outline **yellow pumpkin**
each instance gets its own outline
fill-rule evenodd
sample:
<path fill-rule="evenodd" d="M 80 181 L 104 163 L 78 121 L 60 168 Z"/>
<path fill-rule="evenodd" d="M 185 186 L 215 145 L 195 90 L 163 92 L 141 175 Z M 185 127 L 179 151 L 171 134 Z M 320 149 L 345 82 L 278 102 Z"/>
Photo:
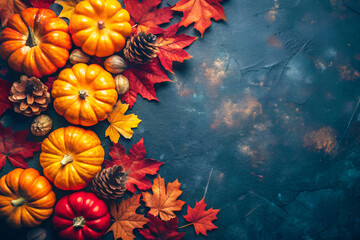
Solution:
<path fill-rule="evenodd" d="M 83 63 L 79 63 L 70 68 L 65 69 L 60 72 L 57 80 L 54 81 L 52 91 L 51 93 L 54 99 L 54 107 L 57 112 L 66 118 L 66 120 L 73 124 L 79 124 L 85 126 L 90 126 L 94 125 L 99 121 L 105 120 L 110 112 L 112 112 L 113 107 L 117 101 L 118 95 L 115 89 L 115 83 L 113 78 L 110 73 L 105 70 L 97 64 L 93 64 L 89 66 Z"/>
<path fill-rule="evenodd" d="M 5 217 L 8 224 L 14 228 L 29 227 L 33 227 L 38 225 L 52 214 L 54 205 L 56 200 L 54 192 L 52 190 L 52 186 L 46 178 L 40 175 L 38 171 L 32 168 L 25 169 L 17 168 L 0 178 L 0 216 Z"/>
<path fill-rule="evenodd" d="M 104 160 L 104 150 L 101 144 L 100 140 L 94 132 L 90 130 L 86 130 L 82 128 L 73 126 L 69 126 L 64 128 L 60 128 L 52 132 L 43 142 L 41 147 L 43 152 L 40 155 L 40 163 L 43 168 L 44 175 L 57 187 L 64 190 L 78 190 L 84 188 L 101 169 L 101 165 Z"/>
<path fill-rule="evenodd" d="M 99 57 L 104 57 L 109 56 L 123 49 L 125 45 L 126 39 L 131 34 L 130 15 L 121 5 L 117 0 L 85 0 L 77 4 L 73 15 L 70 20 L 69 26 L 73 41 L 76 45 L 81 47 L 84 52 L 90 55 L 95 55 Z"/>

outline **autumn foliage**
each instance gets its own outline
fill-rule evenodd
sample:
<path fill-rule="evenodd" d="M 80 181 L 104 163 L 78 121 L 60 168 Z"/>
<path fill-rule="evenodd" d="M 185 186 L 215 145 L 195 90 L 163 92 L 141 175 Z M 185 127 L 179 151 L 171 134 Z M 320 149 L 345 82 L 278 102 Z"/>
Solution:
<path fill-rule="evenodd" d="M 167 182 L 157 173 L 164 163 L 151 158 L 147 158 L 143 139 L 132 145 L 128 152 L 119 142 L 124 138 L 131 139 L 134 133 L 132 129 L 137 128 L 141 121 L 136 114 L 127 112 L 136 102 L 138 95 L 150 101 L 159 101 L 156 92 L 156 86 L 161 83 L 170 82 L 169 73 L 174 74 L 173 62 L 182 62 L 193 57 L 185 49 L 195 42 L 197 38 L 183 33 L 184 28 L 194 23 L 194 28 L 200 32 L 199 36 L 203 37 L 206 30 L 211 24 L 211 18 L 216 21 L 226 20 L 224 10 L 221 4 L 222 0 L 179 0 L 174 6 L 166 5 L 160 0 L 123 0 L 124 7 L 130 15 L 131 37 L 140 32 L 156 34 L 157 57 L 145 64 L 135 64 L 127 61 L 127 69 L 121 73 L 129 80 L 129 91 L 119 97 L 120 99 L 111 112 L 105 116 L 108 126 L 104 134 L 113 142 L 109 154 L 112 160 L 105 160 L 105 169 L 114 165 L 121 166 L 126 176 L 126 187 L 127 193 L 121 201 L 108 201 L 112 223 L 106 234 L 113 234 L 114 239 L 132 240 L 139 233 L 146 239 L 178 240 L 183 238 L 185 234 L 178 225 L 186 220 L 190 223 L 184 226 L 193 226 L 197 235 L 202 234 L 206 236 L 207 232 L 217 228 L 214 224 L 219 210 L 211 208 L 207 209 L 204 198 L 196 202 L 194 208 L 187 206 L 187 214 L 181 218 L 179 213 L 187 202 L 180 199 L 182 194 L 181 185 L 178 179 L 172 182 Z M 7 159 L 14 167 L 28 168 L 27 159 L 40 149 L 40 143 L 27 141 L 28 130 L 14 132 L 10 127 L 6 128 L 0 124 L 0 170 L 5 166 Z M 83 0 L 0 0 L 0 17 L 2 28 L 6 27 L 9 17 L 29 7 L 48 8 L 55 3 L 62 7 L 58 17 L 70 20 L 76 5 Z M 5 80 L 0 79 L 0 116 L 13 106 L 8 99 L 11 83 Z M 54 82 L 58 77 L 53 74 L 42 79 L 50 91 Z M 104 58 L 92 56 L 90 62 L 104 66 Z M 180 22 L 175 22 L 173 18 L 175 11 L 181 16 Z M 71 67 L 69 63 L 64 67 Z M 121 52 L 116 54 L 122 56 Z"/>

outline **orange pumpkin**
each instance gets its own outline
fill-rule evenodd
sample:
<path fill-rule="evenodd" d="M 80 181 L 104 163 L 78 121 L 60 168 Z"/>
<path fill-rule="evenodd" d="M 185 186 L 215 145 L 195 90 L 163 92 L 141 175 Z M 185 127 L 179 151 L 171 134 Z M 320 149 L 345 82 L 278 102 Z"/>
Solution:
<path fill-rule="evenodd" d="M 69 51 L 72 45 L 70 36 L 68 33 L 68 26 L 64 20 L 57 18 L 56 14 L 49 9 L 27 8 L 20 13 L 12 16 L 7 23 L 7 27 L 1 32 L 0 39 L 0 54 L 2 58 L 7 59 L 10 67 L 19 72 L 23 72 L 28 76 L 35 76 L 40 78 L 44 75 L 52 74 L 65 65 L 69 56 Z"/>
<path fill-rule="evenodd" d="M 45 177 L 41 176 L 37 170 L 31 168 L 25 169 L 17 168 L 0 178 L 0 216 L 5 217 L 8 224 L 13 228 L 28 227 L 33 227 L 38 225 L 52 214 L 54 205 L 56 200 L 55 195 L 49 182 Z"/>
<path fill-rule="evenodd" d="M 81 47 L 84 52 L 90 55 L 95 55 L 99 57 L 103 57 L 108 56 L 123 49 L 125 45 L 126 39 L 131 33 L 131 25 L 129 24 L 130 18 L 129 14 L 121 5 L 117 0 L 85 0 L 77 4 L 73 15 L 70 20 L 69 26 L 73 41 L 76 45 Z"/>
<path fill-rule="evenodd" d="M 106 119 L 108 114 L 111 112 L 117 100 L 118 95 L 115 89 L 115 85 L 113 77 L 108 72 L 98 65 L 94 64 L 89 66 L 83 63 L 79 63 L 70 68 L 62 70 L 59 75 L 57 80 L 54 81 L 52 91 L 51 93 L 54 99 L 54 107 L 57 112 L 68 120 L 71 124 L 79 124 L 85 126 L 90 126 L 95 124 L 99 121 Z"/>
<path fill-rule="evenodd" d="M 41 147 L 43 152 L 40 155 L 40 163 L 43 168 L 44 175 L 57 187 L 64 190 L 78 190 L 84 188 L 101 169 L 101 165 L 104 160 L 104 150 L 98 137 L 93 131 L 73 126 L 62 128 L 60 128 L 52 132 L 43 142 Z"/>

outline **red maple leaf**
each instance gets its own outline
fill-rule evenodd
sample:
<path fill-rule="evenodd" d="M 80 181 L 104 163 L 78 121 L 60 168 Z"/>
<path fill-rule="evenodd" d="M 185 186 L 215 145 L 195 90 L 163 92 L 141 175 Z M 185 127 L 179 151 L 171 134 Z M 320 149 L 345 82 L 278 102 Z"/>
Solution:
<path fill-rule="evenodd" d="M 178 24 L 174 24 L 166 29 L 164 33 L 158 36 L 157 41 L 159 51 L 157 54 L 163 67 L 167 70 L 173 73 L 172 69 L 172 65 L 173 61 L 183 62 L 183 61 L 192 57 L 185 51 L 182 49 L 192 44 L 197 38 L 183 34 L 175 35 L 179 28 Z"/>
<path fill-rule="evenodd" d="M 54 3 L 55 0 L 30 0 L 30 2 L 34 7 L 39 8 L 45 8 L 50 9 L 50 5 Z"/>
<path fill-rule="evenodd" d="M 206 231 L 218 228 L 211 222 L 216 219 L 217 219 L 217 213 L 221 210 L 211 208 L 207 210 L 205 210 L 206 205 L 204 201 L 204 199 L 200 200 L 202 201 L 196 203 L 196 204 L 193 210 L 189 205 L 187 211 L 187 215 L 184 216 L 185 219 L 193 224 L 197 235 L 201 233 L 206 236 Z"/>
<path fill-rule="evenodd" d="M 0 116 L 8 109 L 12 107 L 12 104 L 8 98 L 10 94 L 11 85 L 8 81 L 1 79 L 0 80 Z"/>
<path fill-rule="evenodd" d="M 111 146 L 109 154 L 114 161 L 105 160 L 105 166 L 106 168 L 110 167 L 114 165 L 118 165 L 123 167 L 124 171 L 127 171 L 128 177 L 126 184 L 126 189 L 134 193 L 136 192 L 135 184 L 140 190 L 147 190 L 151 188 L 152 184 L 150 180 L 146 178 L 146 174 L 155 175 L 163 163 L 152 159 L 145 158 L 146 152 L 143 142 L 143 138 L 140 141 L 132 146 L 129 152 L 129 155 L 126 155 L 125 149 L 118 143 L 115 145 Z"/>
<path fill-rule="evenodd" d="M 153 61 L 146 64 L 141 64 L 129 65 L 129 68 L 125 70 L 122 74 L 129 80 L 129 91 L 122 96 L 122 100 L 129 104 L 130 108 L 133 106 L 136 101 L 137 96 L 138 92 L 143 98 L 150 100 L 154 100 L 158 101 L 155 91 L 154 84 L 168 81 L 171 81 L 166 74 L 159 64 L 159 58 L 155 58 Z"/>
<path fill-rule="evenodd" d="M 1 58 L 0 59 L 0 77 L 4 79 L 8 79 L 9 68 L 6 60 L 5 60 Z"/>
<path fill-rule="evenodd" d="M 43 84 L 48 87 L 48 92 L 51 92 L 52 87 L 54 82 L 58 77 L 60 71 L 66 68 L 70 68 L 73 66 L 69 63 L 65 63 L 67 64 L 63 67 L 64 68 L 58 69 L 58 71 L 50 76 L 47 77 L 48 80 Z"/>
<path fill-rule="evenodd" d="M 178 223 L 178 219 L 177 218 L 173 218 L 170 220 L 165 222 L 154 216 L 150 214 L 148 216 L 149 220 L 151 221 L 147 223 L 148 227 L 148 229 L 141 229 L 140 232 L 144 237 L 145 239 L 150 240 L 179 240 L 186 234 L 177 232 Z"/>
<path fill-rule="evenodd" d="M 48 92 L 51 92 L 52 87 L 54 82 L 57 78 L 57 76 L 52 76 L 54 77 L 48 77 L 48 80 L 43 84 L 48 87 Z"/>
<path fill-rule="evenodd" d="M 24 168 L 28 168 L 28 164 L 24 160 L 24 158 L 28 158 L 32 156 L 34 152 L 40 150 L 41 143 L 35 142 L 27 142 L 26 139 L 28 135 L 29 130 L 19 131 L 14 133 L 11 127 L 6 128 L 0 123 L 0 169 L 2 169 L 6 162 L 6 158 L 8 158 L 12 165 L 16 167 Z"/>
<path fill-rule="evenodd" d="M 124 0 L 125 8 L 129 13 L 131 17 L 130 23 L 133 27 L 133 35 L 141 31 L 145 31 L 146 33 L 150 33 L 157 34 L 162 33 L 164 30 L 160 27 L 158 25 L 169 22 L 172 17 L 173 12 L 170 7 L 166 7 L 158 9 L 157 7 L 161 2 L 161 0 L 142 0 L 140 4 L 138 0 Z"/>
<path fill-rule="evenodd" d="M 187 26 L 194 22 L 195 23 L 194 28 L 200 31 L 202 37 L 205 31 L 211 24 L 211 18 L 214 18 L 216 21 L 221 20 L 226 20 L 224 10 L 220 3 L 223 0 L 181 0 L 171 9 L 175 11 L 179 11 L 183 12 L 183 16 L 179 25 L 187 27 Z"/>

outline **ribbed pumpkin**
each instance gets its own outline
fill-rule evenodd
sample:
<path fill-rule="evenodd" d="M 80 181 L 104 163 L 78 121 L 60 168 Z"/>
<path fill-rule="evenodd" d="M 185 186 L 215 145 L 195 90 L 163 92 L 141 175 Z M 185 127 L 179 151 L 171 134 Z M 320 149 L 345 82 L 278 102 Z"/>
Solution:
<path fill-rule="evenodd" d="M 52 74 L 65 65 L 69 57 L 69 51 L 72 45 L 70 36 L 68 32 L 68 26 L 65 21 L 57 17 L 55 13 L 49 9 L 27 8 L 19 14 L 14 14 L 9 20 L 5 29 L 1 32 L 0 39 L 0 53 L 1 57 L 8 61 L 10 67 L 19 72 L 23 72 L 28 76 L 35 76 L 39 78 L 45 75 Z"/>
<path fill-rule="evenodd" d="M 81 47 L 84 52 L 90 55 L 95 55 L 99 57 L 109 56 L 116 52 L 122 50 L 126 43 L 126 39 L 131 33 L 131 25 L 129 24 L 130 18 L 129 14 L 121 5 L 117 0 L 84 0 L 76 5 L 74 13 L 71 18 L 69 23 L 70 31 L 74 44 Z"/>
<path fill-rule="evenodd" d="M 8 224 L 14 228 L 29 227 L 33 227 L 38 225 L 52 214 L 54 205 L 56 200 L 55 195 L 49 182 L 45 177 L 41 176 L 37 170 L 31 168 L 25 169 L 17 168 L 0 178 L 0 216 L 5 217 Z"/>
<path fill-rule="evenodd" d="M 98 65 L 94 64 L 89 66 L 83 63 L 79 63 L 70 68 L 65 69 L 60 72 L 58 79 L 54 81 L 52 91 L 51 93 L 54 99 L 54 107 L 57 112 L 66 118 L 66 120 L 73 124 L 79 124 L 85 126 L 90 126 L 95 124 L 99 121 L 105 120 L 107 116 L 112 110 L 117 100 L 117 94 L 113 77 L 108 72 Z"/>
<path fill-rule="evenodd" d="M 101 165 L 104 160 L 104 150 L 98 137 L 93 131 L 73 126 L 69 126 L 64 128 L 60 128 L 52 132 L 43 142 L 41 147 L 42 151 L 40 155 L 40 163 L 43 168 L 44 175 L 59 188 L 65 190 L 78 190 L 84 188 L 101 169 Z"/>

